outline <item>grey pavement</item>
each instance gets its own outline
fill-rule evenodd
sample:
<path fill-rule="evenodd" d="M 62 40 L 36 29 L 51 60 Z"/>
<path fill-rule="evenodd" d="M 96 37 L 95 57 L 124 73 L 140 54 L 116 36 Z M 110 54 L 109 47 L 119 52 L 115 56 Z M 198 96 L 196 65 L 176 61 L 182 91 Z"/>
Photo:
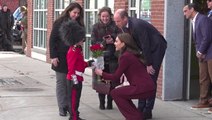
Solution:
<path fill-rule="evenodd" d="M 31 58 L 12 52 L 0 52 L 0 120 L 68 120 L 68 116 L 66 117 L 60 117 L 58 114 L 58 110 L 55 93 L 55 73 L 50 69 L 50 64 Z M 163 101 L 157 98 L 155 108 L 153 112 L 153 120 L 212 120 L 212 114 L 207 114 L 207 109 L 197 110 L 191 110 L 190 106 L 197 102 L 196 100 L 190 101 Z M 98 103 L 99 105 L 97 93 L 93 90 L 91 86 L 91 81 L 90 70 L 88 67 L 84 76 L 85 80 L 83 84 L 83 88 L 80 105 L 79 109 L 81 117 L 87 120 L 124 120 L 124 118 L 119 111 L 117 107 L 114 102 L 114 110 L 98 110 Z M 136 99 L 134 102 L 137 103 Z"/>

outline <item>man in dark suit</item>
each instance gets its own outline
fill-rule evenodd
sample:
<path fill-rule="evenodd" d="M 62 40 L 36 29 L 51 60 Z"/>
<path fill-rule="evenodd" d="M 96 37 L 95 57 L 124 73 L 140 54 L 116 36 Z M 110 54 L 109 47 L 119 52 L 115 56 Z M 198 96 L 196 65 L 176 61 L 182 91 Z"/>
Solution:
<path fill-rule="evenodd" d="M 208 13 L 208 17 L 212 20 L 212 0 L 207 0 L 207 5 L 210 10 Z"/>
<path fill-rule="evenodd" d="M 160 33 L 155 27 L 146 21 L 140 19 L 134 18 L 129 17 L 127 11 L 122 9 L 118 9 L 115 13 L 114 16 L 114 20 L 116 24 L 123 32 L 127 32 L 131 34 L 141 51 L 143 55 L 146 62 L 147 71 L 150 75 L 153 81 L 157 84 L 157 80 L 161 64 L 167 47 L 167 43 L 163 36 Z M 152 117 L 152 110 L 154 106 L 155 98 L 156 97 L 146 100 L 139 100 L 138 105 L 138 110 L 143 111 L 145 119 L 151 119 Z M 156 90 L 155 92 L 155 97 L 156 95 Z"/>
<path fill-rule="evenodd" d="M 189 3 L 191 4 L 186 5 L 183 9 L 184 14 L 187 19 L 191 19 L 193 23 L 193 37 L 195 45 L 196 51 L 196 55 L 198 59 L 199 63 L 199 74 L 200 92 L 200 96 L 199 103 L 196 105 L 192 106 L 192 108 L 207 108 L 211 106 L 212 104 L 212 100 L 210 100 L 211 95 L 210 86 L 212 78 L 212 22 L 208 17 L 197 12 L 197 8 L 195 4 L 193 3 Z"/>

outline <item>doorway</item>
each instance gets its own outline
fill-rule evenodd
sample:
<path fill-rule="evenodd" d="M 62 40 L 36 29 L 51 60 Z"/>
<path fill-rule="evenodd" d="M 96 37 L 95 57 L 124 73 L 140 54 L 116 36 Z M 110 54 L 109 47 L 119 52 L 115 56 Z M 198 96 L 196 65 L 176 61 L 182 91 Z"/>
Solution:
<path fill-rule="evenodd" d="M 188 72 L 187 80 L 188 80 L 187 84 L 188 84 L 187 88 L 188 92 L 186 98 L 186 99 L 191 100 L 195 100 L 199 98 L 199 72 L 198 61 L 197 61 L 195 49 L 194 44 L 192 39 L 192 35 L 191 30 L 192 32 L 192 26 L 190 22 L 186 22 L 185 26 L 190 29 L 187 29 L 187 31 L 185 27 L 185 31 L 186 35 L 185 37 L 186 39 L 184 40 L 190 40 L 187 43 L 189 47 L 188 47 L 186 55 L 188 56 L 188 67 L 187 74 Z M 191 2 L 195 3 L 198 7 L 198 11 L 203 14 L 206 14 L 208 11 L 206 0 L 190 0 L 189 2 Z"/>

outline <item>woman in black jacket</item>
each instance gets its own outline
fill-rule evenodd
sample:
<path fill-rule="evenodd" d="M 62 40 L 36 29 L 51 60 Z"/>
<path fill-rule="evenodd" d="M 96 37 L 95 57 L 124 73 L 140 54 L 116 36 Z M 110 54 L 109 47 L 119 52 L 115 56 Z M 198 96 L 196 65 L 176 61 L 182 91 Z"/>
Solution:
<path fill-rule="evenodd" d="M 59 110 L 59 115 L 62 116 L 66 116 L 67 112 L 69 108 L 68 107 L 67 87 L 67 81 L 66 76 L 68 69 L 67 71 L 67 66 L 66 55 L 69 48 L 62 40 L 60 36 L 59 30 L 61 25 L 68 21 L 69 19 L 74 20 L 75 20 L 80 24 L 78 25 L 84 26 L 83 19 L 83 10 L 81 6 L 77 3 L 75 2 L 71 2 L 62 13 L 58 19 L 54 22 L 50 37 L 50 46 L 50 56 L 52 65 L 52 69 L 56 72 L 56 93 Z"/>
<path fill-rule="evenodd" d="M 110 8 L 108 7 L 104 7 L 99 10 L 98 18 L 99 16 L 99 22 L 93 25 L 93 27 L 91 37 L 91 44 L 101 44 L 103 45 L 105 50 L 104 53 L 104 71 L 106 72 L 113 73 L 115 70 L 117 66 L 117 58 L 115 55 L 115 49 L 114 42 L 117 35 L 120 31 L 118 27 L 116 27 L 115 23 L 112 18 L 113 16 L 113 15 Z M 103 110 L 105 109 L 105 97 L 106 95 L 100 93 L 98 94 L 100 103 L 99 107 L 102 111 Z M 113 108 L 112 103 L 112 97 L 109 95 L 107 95 L 107 107 L 106 107 L 107 109 L 111 109 Z M 115 87 L 114 83 L 113 85 L 112 83 L 113 87 Z"/>

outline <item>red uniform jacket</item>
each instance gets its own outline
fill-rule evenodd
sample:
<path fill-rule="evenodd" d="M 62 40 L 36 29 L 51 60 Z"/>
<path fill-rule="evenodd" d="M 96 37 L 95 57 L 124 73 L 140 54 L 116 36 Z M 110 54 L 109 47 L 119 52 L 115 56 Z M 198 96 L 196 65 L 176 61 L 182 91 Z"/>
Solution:
<path fill-rule="evenodd" d="M 76 73 L 84 73 L 85 68 L 88 66 L 87 62 L 84 61 L 84 57 L 82 52 L 82 48 L 80 47 L 71 46 L 68 51 L 66 58 L 67 58 L 68 71 L 66 79 L 67 78 L 69 80 L 73 79 L 72 78 L 71 75 L 75 75 L 77 76 L 77 80 L 79 81 L 83 81 L 83 76 Z"/>

